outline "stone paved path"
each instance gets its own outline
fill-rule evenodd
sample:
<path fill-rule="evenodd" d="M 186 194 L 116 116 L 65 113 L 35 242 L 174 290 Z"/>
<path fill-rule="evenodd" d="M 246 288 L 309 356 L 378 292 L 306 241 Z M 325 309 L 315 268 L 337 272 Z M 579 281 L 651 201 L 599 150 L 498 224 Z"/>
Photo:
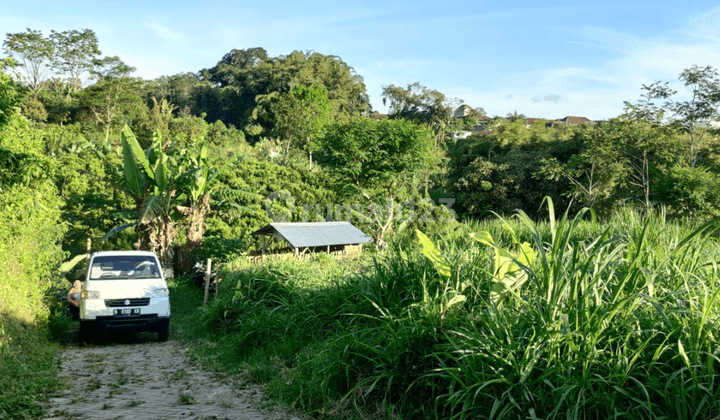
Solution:
<path fill-rule="evenodd" d="M 129 342 L 105 343 L 88 347 L 67 347 L 61 355 L 61 375 L 69 387 L 50 400 L 49 419 L 244 419 L 260 420 L 291 419 L 300 420 L 297 416 L 282 411 L 268 411 L 260 408 L 262 393 L 258 387 L 238 377 L 218 378 L 189 362 L 185 355 L 187 350 L 177 342 L 171 341 L 163 343 L 136 339 Z"/>

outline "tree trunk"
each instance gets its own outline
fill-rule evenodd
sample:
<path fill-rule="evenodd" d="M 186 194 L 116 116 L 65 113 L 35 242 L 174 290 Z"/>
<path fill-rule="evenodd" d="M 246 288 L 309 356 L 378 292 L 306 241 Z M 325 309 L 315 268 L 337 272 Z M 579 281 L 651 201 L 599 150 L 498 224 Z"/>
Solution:
<path fill-rule="evenodd" d="M 210 210 L 210 194 L 208 193 L 200 199 L 197 204 L 183 212 L 189 221 L 189 226 L 186 232 L 186 242 L 183 251 L 183 266 L 180 268 L 186 273 L 191 270 L 192 254 L 201 247 L 204 235 L 205 223 L 205 217 Z"/>

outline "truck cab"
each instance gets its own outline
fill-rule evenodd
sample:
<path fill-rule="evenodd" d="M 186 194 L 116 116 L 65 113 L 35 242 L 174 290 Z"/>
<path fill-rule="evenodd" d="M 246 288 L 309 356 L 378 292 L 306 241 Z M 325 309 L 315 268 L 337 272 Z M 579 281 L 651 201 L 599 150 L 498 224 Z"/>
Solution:
<path fill-rule="evenodd" d="M 80 338 L 84 341 L 92 337 L 95 332 L 104 331 L 156 331 L 160 341 L 166 341 L 168 337 L 170 314 L 169 291 L 160 262 L 154 252 L 140 251 L 103 251 L 94 253 L 90 257 L 84 275 L 79 314 L 80 320 Z"/>

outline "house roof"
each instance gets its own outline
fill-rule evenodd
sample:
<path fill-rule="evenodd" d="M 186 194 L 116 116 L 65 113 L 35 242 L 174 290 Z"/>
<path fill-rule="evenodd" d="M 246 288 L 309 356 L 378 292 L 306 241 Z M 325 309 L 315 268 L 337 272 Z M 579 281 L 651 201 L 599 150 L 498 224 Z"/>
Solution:
<path fill-rule="evenodd" d="M 285 240 L 294 248 L 316 247 L 332 245 L 351 245 L 372 242 L 372 239 L 349 222 L 320 222 L 316 223 L 271 223 L 253 233 L 255 235 L 271 235 L 275 238 Z"/>
<path fill-rule="evenodd" d="M 464 104 L 460 106 L 454 111 L 454 117 L 457 118 L 461 118 L 474 114 L 475 112 L 473 108 L 466 104 Z"/>
<path fill-rule="evenodd" d="M 591 120 L 585 117 L 569 116 L 557 121 L 564 123 L 568 125 L 590 124 L 592 124 Z"/>

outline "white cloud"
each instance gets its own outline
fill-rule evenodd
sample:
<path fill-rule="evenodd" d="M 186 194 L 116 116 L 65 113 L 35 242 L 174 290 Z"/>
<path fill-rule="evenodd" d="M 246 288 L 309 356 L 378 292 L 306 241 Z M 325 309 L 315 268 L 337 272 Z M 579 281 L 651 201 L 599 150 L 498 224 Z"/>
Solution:
<path fill-rule="evenodd" d="M 181 34 L 171 29 L 166 26 L 156 22 L 147 22 L 143 24 L 148 28 L 151 29 L 156 36 L 164 40 L 174 43 L 180 43 L 184 37 Z"/>

